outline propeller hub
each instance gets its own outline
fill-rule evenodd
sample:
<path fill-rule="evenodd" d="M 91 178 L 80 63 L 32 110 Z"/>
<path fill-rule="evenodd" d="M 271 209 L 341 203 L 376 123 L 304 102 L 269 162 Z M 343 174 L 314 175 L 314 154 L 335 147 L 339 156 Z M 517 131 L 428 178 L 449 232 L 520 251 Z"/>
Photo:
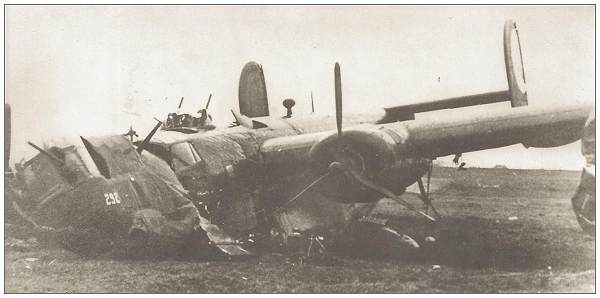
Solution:
<path fill-rule="evenodd" d="M 341 138 L 334 132 L 314 145 L 309 152 L 309 158 L 314 175 L 322 175 L 327 172 L 331 173 L 325 183 L 321 183 L 317 188 L 321 194 L 332 199 L 345 202 L 368 202 L 381 198 L 380 194 L 361 186 L 350 173 L 354 173 L 372 180 L 378 181 L 386 175 L 388 169 L 393 163 L 394 157 L 389 145 L 380 135 L 379 131 L 375 130 L 349 129 L 344 132 Z"/>

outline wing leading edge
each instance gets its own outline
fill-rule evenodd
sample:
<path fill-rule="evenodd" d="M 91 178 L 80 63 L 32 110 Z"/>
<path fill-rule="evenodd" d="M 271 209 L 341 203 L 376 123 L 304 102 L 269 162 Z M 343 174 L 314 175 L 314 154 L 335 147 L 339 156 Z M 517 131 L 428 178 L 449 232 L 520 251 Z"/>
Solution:
<path fill-rule="evenodd" d="M 491 111 L 474 117 L 460 116 L 437 119 L 421 119 L 383 124 L 363 124 L 345 129 L 344 135 L 364 132 L 367 135 L 381 136 L 392 148 L 397 158 L 421 157 L 432 158 L 454 154 L 503 147 L 520 143 L 527 147 L 554 147 L 568 144 L 581 138 L 583 128 L 592 108 L 587 106 L 542 108 L 527 106 L 500 111 Z M 266 163 L 273 165 L 291 159 L 309 159 L 311 148 L 335 136 L 335 129 L 327 132 L 281 137 L 268 140 L 260 147 Z"/>

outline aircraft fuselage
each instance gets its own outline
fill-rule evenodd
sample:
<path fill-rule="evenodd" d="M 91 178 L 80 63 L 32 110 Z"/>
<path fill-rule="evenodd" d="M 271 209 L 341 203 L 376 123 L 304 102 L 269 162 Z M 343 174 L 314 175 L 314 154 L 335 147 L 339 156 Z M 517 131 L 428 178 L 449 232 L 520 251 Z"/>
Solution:
<path fill-rule="evenodd" d="M 164 131 L 157 133 L 146 149 L 165 160 L 173 169 L 185 189 L 189 191 L 195 202 L 211 212 L 213 221 L 233 235 L 257 225 L 257 214 L 268 214 L 263 210 L 271 210 L 284 204 L 314 179 L 316 174 L 310 166 L 309 151 L 313 144 L 324 137 L 336 127 L 335 118 L 328 116 L 312 116 L 279 119 L 271 117 L 251 118 L 266 127 L 253 129 L 242 126 L 194 134 L 187 134 Z M 432 159 L 411 157 L 397 159 L 385 173 L 384 183 L 398 194 L 403 193 L 405 188 L 412 184 L 428 170 Z M 360 189 L 356 187 L 348 188 L 336 196 L 337 191 L 330 191 L 326 188 L 316 189 L 322 197 L 344 202 L 345 198 L 354 197 L 347 202 L 376 202 L 381 196 L 365 189 Z M 297 147 L 292 150 L 286 149 L 285 154 L 278 154 L 278 144 L 269 141 L 282 140 L 281 137 L 306 138 L 306 145 Z M 344 124 L 348 126 L 377 123 L 381 115 L 350 115 L 344 119 Z"/>

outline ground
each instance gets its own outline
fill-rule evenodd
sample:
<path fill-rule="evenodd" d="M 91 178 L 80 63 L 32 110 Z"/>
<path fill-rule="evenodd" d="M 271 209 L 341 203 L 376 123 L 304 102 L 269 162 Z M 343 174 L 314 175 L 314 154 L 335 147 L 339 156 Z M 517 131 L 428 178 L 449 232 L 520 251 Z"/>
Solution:
<path fill-rule="evenodd" d="M 424 246 L 414 253 L 391 257 L 336 257 L 334 264 L 299 264 L 288 260 L 282 255 L 270 254 L 247 260 L 194 261 L 170 260 L 118 260 L 106 258 L 86 259 L 67 251 L 56 248 L 17 249 L 9 246 L 10 225 L 5 231 L 5 292 L 139 293 L 400 293 L 595 292 L 595 239 L 582 233 L 571 210 L 570 199 L 577 187 L 580 173 L 564 171 L 494 169 L 470 169 L 463 171 L 447 168 L 437 168 L 432 179 L 432 191 L 437 207 L 445 217 L 434 225 L 428 225 L 421 219 L 405 211 L 392 201 L 382 200 L 376 210 L 379 216 L 391 218 L 389 225 L 411 236 Z M 430 245 L 422 239 L 431 235 L 437 240 Z M 404 197 L 416 203 L 414 195 L 409 194 Z"/>

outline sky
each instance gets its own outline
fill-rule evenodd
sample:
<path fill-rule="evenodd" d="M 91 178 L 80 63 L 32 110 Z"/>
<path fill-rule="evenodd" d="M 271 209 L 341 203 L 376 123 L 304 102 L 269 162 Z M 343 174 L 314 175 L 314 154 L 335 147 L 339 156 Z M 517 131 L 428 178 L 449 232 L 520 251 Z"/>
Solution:
<path fill-rule="evenodd" d="M 285 115 L 281 100 L 292 97 L 296 100 L 295 114 L 310 113 L 310 92 L 314 94 L 316 114 L 334 114 L 333 65 L 337 62 L 341 63 L 345 114 L 376 111 L 383 107 L 507 89 L 502 48 L 502 30 L 505 19 L 515 19 L 522 43 L 530 106 L 589 103 L 595 100 L 594 6 L 58 6 L 6 6 L 5 11 L 5 101 L 12 106 L 12 163 L 36 153 L 25 142 L 43 144 L 52 139 L 126 132 L 131 125 L 143 136 L 155 125 L 153 117 L 163 119 L 168 112 L 174 111 L 181 97 L 185 97 L 182 111 L 194 112 L 204 105 L 209 94 L 214 94 L 209 110 L 218 125 L 225 126 L 232 121 L 230 109 L 237 109 L 238 84 L 241 67 L 251 59 L 263 65 L 272 115 Z M 469 166 L 492 167 L 500 163 L 512 168 L 579 169 L 583 166 L 579 143 L 556 148 L 527 150 L 520 145 L 465 154 L 463 158 Z M 467 108 L 479 113 L 507 107 L 506 103 Z M 460 113 L 446 110 L 434 113 Z M 440 159 L 447 164 L 451 158 Z"/>

